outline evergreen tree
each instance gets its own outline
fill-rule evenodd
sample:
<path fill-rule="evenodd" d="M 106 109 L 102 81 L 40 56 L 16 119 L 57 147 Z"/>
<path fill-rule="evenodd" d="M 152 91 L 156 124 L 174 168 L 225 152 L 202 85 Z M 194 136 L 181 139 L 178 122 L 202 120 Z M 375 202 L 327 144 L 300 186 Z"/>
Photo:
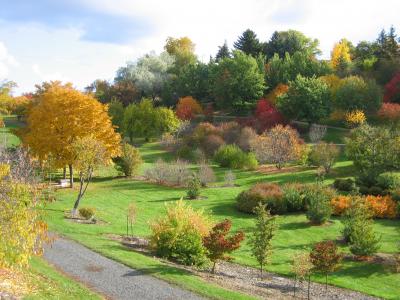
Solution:
<path fill-rule="evenodd" d="M 243 33 L 234 44 L 234 48 L 240 50 L 249 55 L 252 55 L 253 57 L 257 57 L 259 53 L 263 52 L 262 51 L 262 45 L 257 37 L 257 36 L 253 30 L 247 29 L 247 30 L 243 32 Z"/>
<path fill-rule="evenodd" d="M 226 41 L 225 41 L 223 45 L 218 47 L 220 48 L 219 49 L 216 55 L 216 61 L 218 61 L 222 59 L 227 57 L 230 58 L 231 56 L 231 54 Z"/>

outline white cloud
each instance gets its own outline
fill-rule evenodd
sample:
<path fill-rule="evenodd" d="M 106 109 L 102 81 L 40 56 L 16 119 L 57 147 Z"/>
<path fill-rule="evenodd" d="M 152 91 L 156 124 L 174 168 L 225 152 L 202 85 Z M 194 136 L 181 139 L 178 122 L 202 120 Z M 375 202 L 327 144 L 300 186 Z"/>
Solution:
<path fill-rule="evenodd" d="M 41 82 L 45 78 L 49 80 L 60 78 L 69 79 L 81 89 L 97 78 L 112 79 L 117 69 L 127 61 L 135 59 L 152 50 L 161 52 L 167 36 L 189 36 L 196 45 L 196 51 L 200 59 L 206 62 L 211 55 L 215 55 L 218 48 L 226 39 L 230 46 L 244 30 L 251 27 L 262 41 L 267 41 L 275 30 L 298 29 L 308 36 L 319 39 L 324 58 L 328 58 L 333 44 L 344 37 L 356 43 L 361 40 L 374 40 L 382 28 L 388 29 L 391 24 L 400 29 L 398 15 L 400 8 L 400 1 L 396 0 L 329 0 L 219 0 L 188 1 L 172 0 L 168 1 L 154 0 L 81 0 L 86 7 L 109 14 L 144 19 L 149 22 L 152 28 L 152 33 L 129 44 L 124 45 L 88 42 L 81 39 L 84 32 L 78 28 L 70 28 L 58 29 L 35 26 L 31 24 L 19 25 L 12 23 L 1 23 L 0 35 L 7 44 L 7 48 L 18 60 L 20 68 L 12 68 L 8 51 L 4 60 L 4 45 L 0 43 L 0 76 L 5 73 L 20 86 L 19 92 L 32 90 L 35 84 Z"/>
<path fill-rule="evenodd" d="M 9 73 L 9 67 L 12 66 L 18 66 L 18 63 L 13 56 L 9 54 L 7 49 L 4 43 L 0 41 L 0 80 L 5 79 L 6 79 Z"/>

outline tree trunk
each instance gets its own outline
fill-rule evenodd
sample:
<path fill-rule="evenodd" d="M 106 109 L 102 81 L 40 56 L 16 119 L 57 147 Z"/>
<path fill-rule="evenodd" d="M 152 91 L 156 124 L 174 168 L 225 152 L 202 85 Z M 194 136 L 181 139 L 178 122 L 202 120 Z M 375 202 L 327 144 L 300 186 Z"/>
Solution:
<path fill-rule="evenodd" d="M 73 176 L 73 168 L 72 164 L 69 164 L 70 181 L 70 187 L 73 188 L 74 179 Z"/>
<path fill-rule="evenodd" d="M 215 274 L 216 264 L 215 260 L 213 263 L 212 272 L 212 274 Z"/>
<path fill-rule="evenodd" d="M 87 181 L 85 186 L 84 188 L 85 181 L 84 176 L 81 171 L 80 174 L 80 186 L 78 196 L 76 201 L 75 202 L 72 212 L 72 216 L 77 216 L 77 210 L 80 203 L 80 201 L 85 193 L 90 182 L 92 177 L 92 173 L 93 171 L 91 168 L 88 172 L 89 175 L 88 176 Z"/>
<path fill-rule="evenodd" d="M 63 179 L 66 179 L 66 168 L 64 165 L 63 170 Z"/>
<path fill-rule="evenodd" d="M 326 286 L 325 292 L 327 292 L 328 280 L 328 275 L 326 272 L 326 281 L 325 288 Z"/>
<path fill-rule="evenodd" d="M 294 292 L 293 296 L 295 299 L 296 295 L 296 285 L 297 277 L 295 274 L 294 285 Z"/>
<path fill-rule="evenodd" d="M 261 277 L 261 281 L 263 278 L 263 264 L 260 264 Z"/>
<path fill-rule="evenodd" d="M 308 280 L 308 294 L 307 299 L 309 300 L 310 298 L 310 279 L 311 275 L 309 275 Z"/>

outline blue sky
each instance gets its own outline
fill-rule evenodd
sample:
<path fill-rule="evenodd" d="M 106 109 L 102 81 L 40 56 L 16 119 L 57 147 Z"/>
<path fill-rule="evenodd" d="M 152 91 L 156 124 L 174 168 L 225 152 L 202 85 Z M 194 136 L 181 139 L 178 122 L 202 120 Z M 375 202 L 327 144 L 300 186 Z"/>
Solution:
<path fill-rule="evenodd" d="M 333 44 L 344 36 L 354 42 L 365 39 L 370 40 L 375 39 L 381 28 L 393 25 L 400 31 L 398 12 L 400 8 L 400 1 L 396 0 L 350 0 L 323 1 L 319 0 L 246 0 L 192 1 L 172 0 L 166 1 L 148 0 L 144 1 L 132 0 L 0 0 L 0 80 L 7 79 L 15 81 L 19 86 L 16 93 L 32 91 L 35 85 L 45 80 L 60 80 L 73 82 L 76 87 L 82 88 L 97 78 L 112 79 L 118 67 L 152 50 L 161 52 L 167 36 L 188 36 L 196 43 L 196 51 L 200 59 L 206 60 L 217 51 L 217 47 L 227 40 L 231 46 L 239 34 L 248 28 L 254 29 L 261 40 L 268 40 L 274 30 L 297 29 L 314 38 L 319 38 L 324 57 L 328 57 Z"/>

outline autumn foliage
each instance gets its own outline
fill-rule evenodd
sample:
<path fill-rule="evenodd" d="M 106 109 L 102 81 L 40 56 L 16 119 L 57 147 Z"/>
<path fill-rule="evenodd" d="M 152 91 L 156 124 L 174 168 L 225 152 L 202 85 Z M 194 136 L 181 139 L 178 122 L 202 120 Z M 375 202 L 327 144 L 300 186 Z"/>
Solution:
<path fill-rule="evenodd" d="M 265 131 L 267 129 L 274 127 L 275 125 L 284 123 L 284 118 L 283 116 L 269 100 L 264 99 L 260 99 L 257 104 L 255 113 L 255 117 L 257 129 L 261 132 Z"/>
<path fill-rule="evenodd" d="M 314 266 L 314 269 L 318 272 L 324 273 L 326 275 L 329 273 L 334 272 L 337 268 L 343 257 L 338 251 L 337 245 L 332 241 L 324 241 L 315 244 L 310 254 L 311 261 Z"/>
<path fill-rule="evenodd" d="M 276 103 L 277 97 L 285 93 L 289 90 L 289 86 L 285 84 L 279 83 L 271 92 L 266 95 L 266 99 L 273 105 L 277 104 Z"/>
<path fill-rule="evenodd" d="M 383 103 L 380 109 L 377 114 L 380 119 L 388 121 L 396 121 L 400 119 L 400 104 L 394 103 Z"/>
<path fill-rule="evenodd" d="M 400 72 L 399 72 L 385 85 L 384 90 L 384 94 L 383 101 L 386 102 L 395 102 L 399 103 L 400 101 Z"/>
<path fill-rule="evenodd" d="M 397 214 L 397 203 L 393 200 L 391 196 L 375 196 L 369 195 L 360 199 L 367 205 L 367 206 L 370 211 L 371 215 L 376 218 L 386 218 L 391 219 L 396 218 Z M 336 197 L 331 200 L 331 204 L 333 208 L 334 215 L 341 215 L 351 206 L 352 200 L 352 196 L 345 196 L 341 195 Z"/>
<path fill-rule="evenodd" d="M 180 98 L 177 105 L 176 110 L 176 114 L 180 120 L 189 120 L 193 119 L 196 115 L 201 114 L 203 111 L 201 106 L 198 102 L 197 100 L 190 96 L 185 96 L 187 97 Z"/>
<path fill-rule="evenodd" d="M 345 119 L 348 126 L 352 128 L 361 125 L 366 122 L 366 117 L 363 111 L 359 110 L 355 110 L 353 111 L 347 112 L 345 115 Z"/>
<path fill-rule="evenodd" d="M 215 225 L 210 232 L 209 235 L 203 238 L 203 244 L 207 250 L 207 255 L 209 259 L 213 262 L 213 266 L 212 271 L 214 274 L 216 264 L 218 260 L 229 260 L 232 258 L 226 254 L 239 248 L 241 243 L 244 239 L 244 234 L 241 230 L 235 234 L 231 236 L 227 237 L 231 229 L 232 223 L 230 220 L 226 219 L 225 220 Z"/>

